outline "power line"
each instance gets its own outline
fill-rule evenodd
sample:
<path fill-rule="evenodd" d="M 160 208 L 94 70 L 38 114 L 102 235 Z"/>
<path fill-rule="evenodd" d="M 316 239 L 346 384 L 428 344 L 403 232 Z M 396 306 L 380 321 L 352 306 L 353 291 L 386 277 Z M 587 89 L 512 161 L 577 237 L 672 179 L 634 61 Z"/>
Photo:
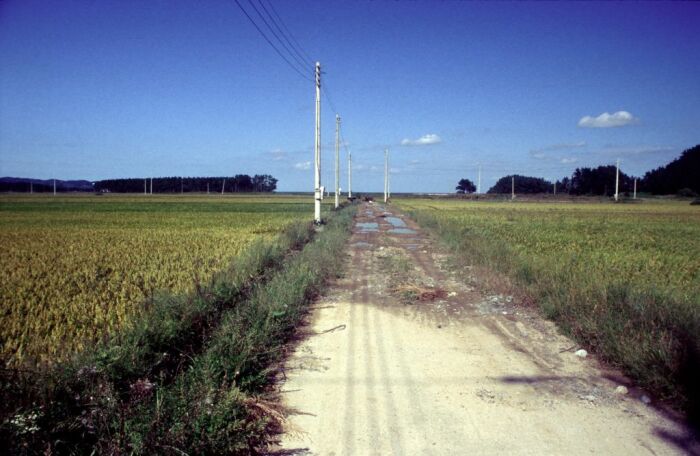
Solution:
<path fill-rule="evenodd" d="M 308 61 L 312 62 L 314 61 L 299 43 L 291 32 L 286 26 L 284 22 L 274 7 L 274 5 L 268 0 L 268 4 L 276 17 L 279 21 L 279 22 L 286 31 L 288 35 L 291 39 L 296 45 L 298 50 L 306 57 Z"/>
<path fill-rule="evenodd" d="M 265 17 L 255 5 L 252 0 L 248 0 L 248 2 L 262 20 L 272 34 L 282 46 L 287 53 L 299 66 L 302 70 L 305 69 L 308 64 L 302 59 L 301 60 L 290 50 L 282 39 L 277 34 Z M 259 2 L 261 6 L 265 7 Z"/>
<path fill-rule="evenodd" d="M 333 110 L 334 114 L 338 114 L 338 110 L 336 109 L 335 105 L 332 100 L 328 91 L 325 84 L 322 87 L 322 91 L 330 105 L 331 109 Z"/>
<path fill-rule="evenodd" d="M 309 58 L 305 58 L 297 49 L 287 36 L 278 23 L 265 6 L 263 0 L 258 0 L 258 2 L 265 12 L 270 20 L 280 33 L 294 53 L 300 58 L 300 61 L 307 65 L 313 65 L 313 59 Z M 282 19 L 277 15 L 279 22 L 283 24 Z M 272 6 L 270 2 L 270 7 L 272 10 Z"/>
<path fill-rule="evenodd" d="M 251 17 L 248 13 L 243 7 L 238 0 L 233 0 L 252 24 L 265 40 L 285 62 L 297 73 L 304 79 L 310 82 L 315 82 L 311 78 L 305 75 L 284 56 L 280 51 L 265 34 Z"/>

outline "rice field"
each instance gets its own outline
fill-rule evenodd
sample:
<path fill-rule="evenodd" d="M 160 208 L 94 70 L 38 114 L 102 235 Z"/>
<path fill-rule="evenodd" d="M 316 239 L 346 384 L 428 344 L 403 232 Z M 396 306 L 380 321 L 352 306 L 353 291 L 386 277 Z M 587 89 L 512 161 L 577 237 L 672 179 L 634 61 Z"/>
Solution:
<path fill-rule="evenodd" d="M 669 292 L 680 297 L 697 294 L 700 289 L 700 207 L 677 201 L 656 202 L 650 201 L 641 204 L 468 202 L 455 200 L 397 200 L 400 207 L 418 214 L 428 213 L 436 219 L 437 223 L 462 234 L 483 239 L 488 244 L 508 245 L 514 254 L 546 269 L 573 268 L 584 277 L 603 276 L 606 282 L 619 281 Z"/>
<path fill-rule="evenodd" d="M 70 196 L 8 195 L 0 197 L 0 277 L 0 325 L 1 355 L 5 365 L 16 365 L 25 361 L 56 361 L 92 343 L 98 338 L 125 325 L 141 311 L 148 297 L 160 291 L 185 292 L 192 289 L 197 282 L 205 282 L 254 240 L 270 238 L 290 224 L 311 219 L 309 198 L 282 196 L 94 196 L 74 195 Z"/>

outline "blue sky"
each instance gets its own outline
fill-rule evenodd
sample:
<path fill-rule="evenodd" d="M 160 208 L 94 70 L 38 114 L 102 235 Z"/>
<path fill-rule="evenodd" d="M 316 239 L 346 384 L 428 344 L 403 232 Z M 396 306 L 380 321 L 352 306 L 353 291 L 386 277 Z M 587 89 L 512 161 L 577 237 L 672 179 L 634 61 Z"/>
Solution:
<path fill-rule="evenodd" d="M 625 173 L 639 175 L 676 157 L 683 150 L 700 142 L 700 3 L 533 3 L 286 1 L 269 0 L 310 58 L 322 62 L 324 86 L 343 120 L 342 132 L 354 159 L 353 188 L 358 191 L 382 190 L 383 148 L 390 147 L 393 191 L 449 192 L 463 176 L 476 181 L 478 165 L 482 167 L 482 191 L 501 176 L 514 173 L 551 178 L 567 176 L 577 167 L 612 163 L 620 157 Z M 294 72 L 262 38 L 233 1 L 61 1 L 6 0 L 0 3 L 0 175 L 70 179 L 186 175 L 190 176 L 268 173 L 278 178 L 280 191 L 312 190 L 313 177 L 309 164 L 313 157 L 314 85 Z M 323 98 L 323 182 L 331 188 L 335 112 Z M 239 1 L 264 28 L 248 0 Z M 343 150 L 342 188 L 346 176 Z"/>

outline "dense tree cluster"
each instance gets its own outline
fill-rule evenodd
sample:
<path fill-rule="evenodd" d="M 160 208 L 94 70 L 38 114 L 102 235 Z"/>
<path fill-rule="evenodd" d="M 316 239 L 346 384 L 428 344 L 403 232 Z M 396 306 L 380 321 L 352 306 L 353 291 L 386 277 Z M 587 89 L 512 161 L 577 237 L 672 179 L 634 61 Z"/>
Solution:
<path fill-rule="evenodd" d="M 680 157 L 674 160 L 665 166 L 660 167 L 646 173 L 642 181 L 643 189 L 653 194 L 675 194 L 685 189 L 689 189 L 695 193 L 700 193 L 700 144 L 683 152 Z"/>
<path fill-rule="evenodd" d="M 573 174 L 570 180 L 561 186 L 562 190 L 575 195 L 598 195 L 613 196 L 615 192 L 616 166 L 611 165 L 594 168 L 577 168 Z M 634 178 L 629 176 L 620 169 L 619 178 L 619 194 L 632 192 Z"/>
<path fill-rule="evenodd" d="M 476 187 L 473 182 L 468 179 L 464 178 L 459 181 L 457 186 L 456 189 L 457 193 L 464 194 L 472 193 L 476 191 Z"/>
<path fill-rule="evenodd" d="M 276 190 L 278 180 L 270 175 L 259 175 L 251 176 L 242 174 L 231 177 L 165 177 L 153 178 L 153 193 L 209 192 L 271 192 Z M 150 193 L 151 179 L 136 178 L 130 179 L 116 179 L 104 180 L 95 182 L 95 190 L 122 193 L 144 193 L 144 184 Z"/>
<path fill-rule="evenodd" d="M 499 179 L 494 186 L 489 189 L 487 193 L 494 194 L 511 193 L 513 184 L 514 181 L 515 194 L 522 194 L 545 193 L 553 191 L 553 185 L 552 183 L 541 178 L 517 175 L 509 175 Z"/>

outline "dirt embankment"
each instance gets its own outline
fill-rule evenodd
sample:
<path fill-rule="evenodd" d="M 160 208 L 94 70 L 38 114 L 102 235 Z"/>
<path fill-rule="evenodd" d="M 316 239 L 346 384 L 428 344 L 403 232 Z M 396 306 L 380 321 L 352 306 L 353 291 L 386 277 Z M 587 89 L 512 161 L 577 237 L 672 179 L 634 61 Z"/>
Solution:
<path fill-rule="evenodd" d="M 700 447 L 683 426 L 642 401 L 643 392 L 635 390 L 623 377 L 602 369 L 591 356 L 578 357 L 574 343 L 558 334 L 554 326 L 526 308 L 516 306 L 511 295 L 485 295 L 464 283 L 463 276 L 471 271 L 451 271 L 445 264 L 448 257 L 416 225 L 399 214 L 386 213 L 381 206 L 366 204 L 360 209 L 351 240 L 346 273 L 316 305 L 305 333 L 312 334 L 298 344 L 286 365 L 286 377 L 279 385 L 283 403 L 292 413 L 276 454 L 358 455 L 379 454 L 635 454 L 669 454 L 700 453 Z"/>

